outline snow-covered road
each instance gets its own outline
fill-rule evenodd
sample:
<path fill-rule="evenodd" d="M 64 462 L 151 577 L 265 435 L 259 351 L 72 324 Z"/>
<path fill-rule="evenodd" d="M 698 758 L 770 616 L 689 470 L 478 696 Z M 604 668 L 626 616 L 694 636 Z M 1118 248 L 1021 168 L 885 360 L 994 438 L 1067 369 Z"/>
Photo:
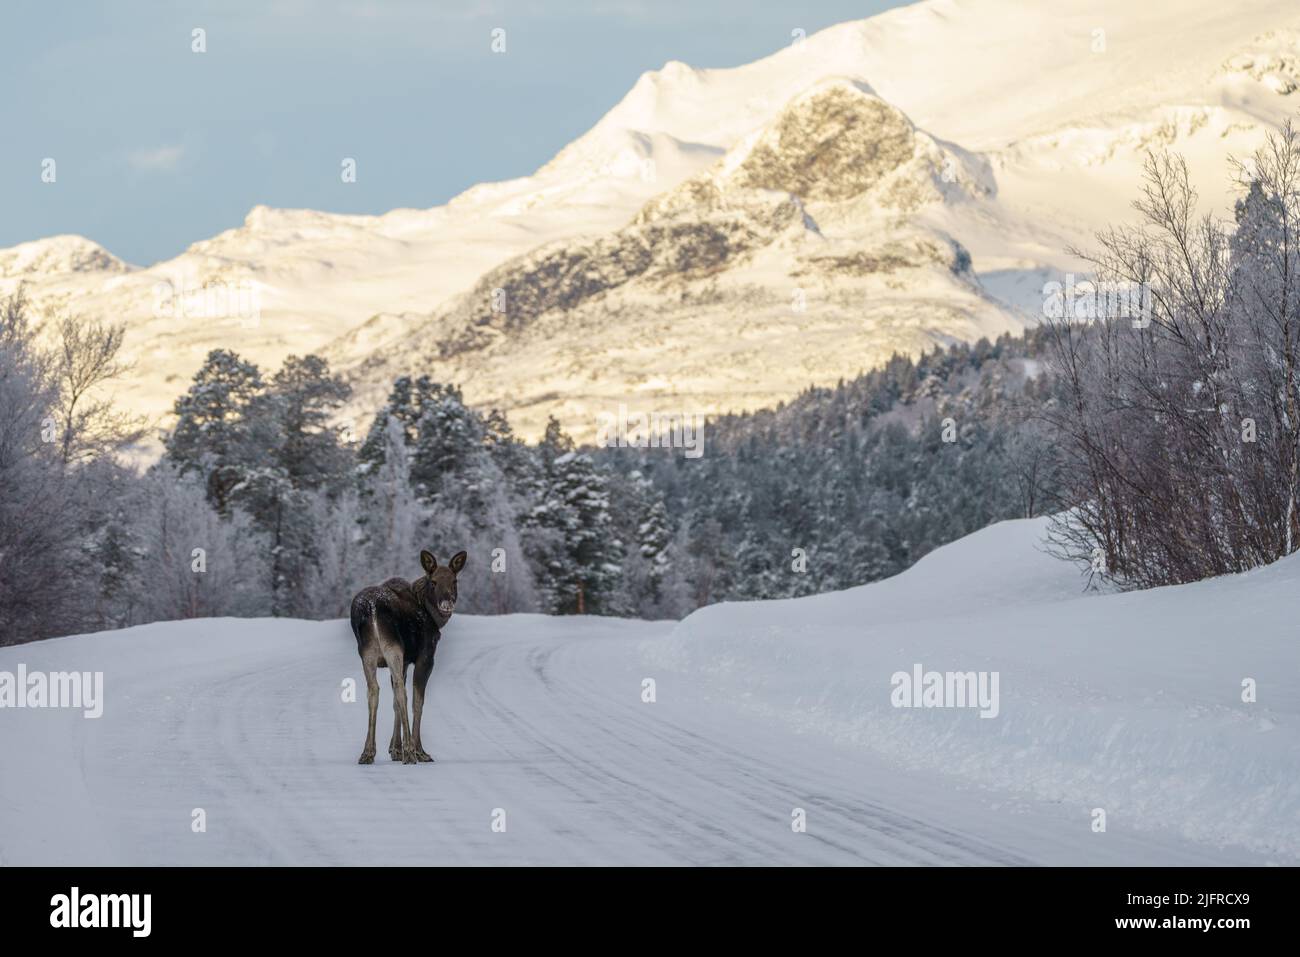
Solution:
<path fill-rule="evenodd" d="M 373 766 L 357 766 L 365 729 L 364 683 L 356 702 L 343 701 L 344 679 L 362 680 L 353 640 L 345 622 L 213 620 L 173 623 L 0 649 L 0 670 L 103 670 L 105 713 L 96 720 L 68 710 L 0 709 L 0 863 L 7 864 L 1057 864 L 1258 863 L 1254 854 L 1195 846 L 1172 834 L 1119 828 L 1095 835 L 1081 809 L 995 795 L 927 771 L 901 770 L 863 749 L 845 746 L 737 708 L 701 679 L 647 669 L 644 645 L 667 638 L 671 625 L 602 618 L 456 617 L 447 629 L 430 686 L 423 740 L 437 763 L 403 767 L 385 754 L 392 700 L 384 679 L 379 757 Z M 642 701 L 642 680 L 656 678 L 656 702 Z M 806 811 L 807 832 L 791 829 L 795 808 Z M 196 808 L 206 817 L 206 832 L 193 830 Z"/>

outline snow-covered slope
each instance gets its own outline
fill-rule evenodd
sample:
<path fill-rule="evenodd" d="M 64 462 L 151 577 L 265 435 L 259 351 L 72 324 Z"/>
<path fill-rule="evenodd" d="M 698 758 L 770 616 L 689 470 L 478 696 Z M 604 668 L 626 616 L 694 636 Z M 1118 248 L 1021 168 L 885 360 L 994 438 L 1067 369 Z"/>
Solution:
<path fill-rule="evenodd" d="M 1172 830 L 1192 840 L 1240 845 L 1293 859 L 1300 855 L 1300 692 L 1289 677 L 1300 672 L 1300 645 L 1294 639 L 1294 598 L 1300 585 L 1300 556 L 1247 574 L 1143 592 L 1085 596 L 1077 570 L 1044 554 L 1045 519 L 996 524 L 931 554 L 897 577 L 856 589 L 795 600 L 710 606 L 690 615 L 668 639 L 643 646 L 648 664 L 699 677 L 717 696 L 816 737 L 827 736 L 886 756 L 901 768 L 934 770 L 961 782 L 1055 803 L 1086 828 L 1094 808 L 1105 809 L 1109 825 Z M 894 707 L 892 676 L 921 665 L 925 672 L 995 672 L 1000 676 L 997 716 L 986 720 L 973 709 Z M 1251 678 L 1258 688 L 1255 703 L 1243 702 L 1243 682 Z"/>
<path fill-rule="evenodd" d="M 126 320 L 128 347 L 140 361 L 123 400 L 161 415 L 210 347 L 230 347 L 271 365 L 288 353 L 325 349 L 356 378 L 363 413 L 397 370 L 460 378 L 470 401 L 507 407 L 524 433 L 535 434 L 548 411 L 564 412 L 571 430 L 585 435 L 593 409 L 630 397 L 642 408 L 670 411 L 752 407 L 867 366 L 892 350 L 1011 329 L 1039 310 L 1045 277 L 1079 265 L 1062 251 L 1130 212 L 1146 150 L 1169 147 L 1186 154 L 1208 207 L 1223 211 L 1231 197 L 1226 157 L 1245 155 L 1300 104 L 1300 13 L 1291 0 L 1163 0 L 1141 4 L 1126 0 L 931 0 L 825 30 L 755 63 L 731 69 L 696 69 L 675 61 L 643 76 L 603 119 L 530 177 L 474 187 L 443 207 L 362 217 L 256 207 L 243 224 L 148 269 L 129 269 L 84 240 L 62 236 L 0 252 L 0 293 L 24 279 L 36 304 Z M 212 306 L 203 289 L 250 291 L 257 310 Z M 193 309 L 158 308 L 159 282 L 192 292 Z M 493 289 L 526 293 L 494 304 Z"/>
<path fill-rule="evenodd" d="M 426 702 L 422 738 L 437 763 L 357 765 L 366 725 L 364 684 L 349 700 L 347 682 L 363 682 L 353 639 L 345 622 L 194 620 L 0 648 L 0 672 L 103 671 L 102 716 L 88 719 L 75 709 L 0 709 L 0 864 L 1177 864 L 1300 863 L 1300 694 L 1290 679 L 1300 665 L 1293 610 L 1300 563 L 1292 559 L 1252 574 L 1137 594 L 1080 597 L 1076 572 L 1040 552 L 1041 522 L 1000 524 L 938 551 L 898 578 L 841 593 L 795 600 L 710 607 L 677 624 L 582 617 L 455 617 L 445 632 Z M 919 664 L 928 670 L 999 671 L 998 715 L 986 720 L 973 710 L 901 710 L 891 707 L 891 674 Z M 380 732 L 389 730 L 390 691 L 381 681 Z M 1241 679 L 1258 680 L 1258 703 L 1241 702 Z M 797 808 L 806 812 L 806 833 L 791 829 Z M 1107 814 L 1104 833 L 1092 830 L 1096 807 Z M 400 807 L 401 827 L 384 816 Z"/>

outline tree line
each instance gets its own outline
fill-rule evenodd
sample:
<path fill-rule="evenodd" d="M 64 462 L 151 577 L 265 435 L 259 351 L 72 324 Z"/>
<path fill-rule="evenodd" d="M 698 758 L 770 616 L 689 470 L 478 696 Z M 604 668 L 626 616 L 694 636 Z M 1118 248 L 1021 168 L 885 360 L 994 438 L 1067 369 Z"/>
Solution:
<path fill-rule="evenodd" d="M 812 390 L 771 412 L 724 417 L 707 424 L 711 453 L 695 460 L 674 449 L 579 448 L 554 419 L 536 444 L 515 437 L 504 413 L 471 409 L 456 386 L 422 377 L 399 377 L 359 442 L 338 421 L 351 390 L 320 356 L 288 357 L 272 376 L 229 349 L 212 350 L 175 406 L 160 460 L 139 474 L 120 455 L 145 434 L 140 423 L 85 395 L 128 371 L 117 359 L 122 329 L 63 319 L 53 331 L 54 349 L 41 351 L 21 292 L 0 313 L 4 364 L 0 473 L 8 490 L 0 520 L 5 642 L 180 618 L 222 616 L 341 617 L 360 586 L 395 575 L 409 576 L 420 548 L 471 553 L 462 577 L 462 611 L 474 613 L 544 612 L 676 617 L 718 600 L 799 595 L 869 581 L 895 573 L 938 544 L 1031 506 L 1001 478 L 1013 449 L 1011 406 L 1040 389 L 1016 364 L 1036 350 L 1034 337 L 959 345 L 914 359 L 897 356 L 883 368 L 831 389 Z M 946 440 L 943 424 L 958 419 Z"/>

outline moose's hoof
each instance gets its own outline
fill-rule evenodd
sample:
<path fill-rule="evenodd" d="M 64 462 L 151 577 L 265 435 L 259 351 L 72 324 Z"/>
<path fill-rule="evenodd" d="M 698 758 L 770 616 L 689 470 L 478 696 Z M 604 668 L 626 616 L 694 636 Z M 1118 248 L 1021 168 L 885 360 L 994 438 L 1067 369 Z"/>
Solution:
<path fill-rule="evenodd" d="M 403 764 L 417 764 L 417 759 L 413 749 L 403 749 L 401 756 Z"/>
<path fill-rule="evenodd" d="M 374 751 L 363 751 L 358 760 L 358 764 L 365 765 L 374 763 Z"/>
<path fill-rule="evenodd" d="M 398 749 L 394 748 L 389 750 L 389 754 L 392 761 L 396 761 L 401 760 L 402 756 L 402 752 Z"/>
<path fill-rule="evenodd" d="M 422 748 L 415 751 L 418 762 L 431 763 L 435 760 L 426 752 Z"/>

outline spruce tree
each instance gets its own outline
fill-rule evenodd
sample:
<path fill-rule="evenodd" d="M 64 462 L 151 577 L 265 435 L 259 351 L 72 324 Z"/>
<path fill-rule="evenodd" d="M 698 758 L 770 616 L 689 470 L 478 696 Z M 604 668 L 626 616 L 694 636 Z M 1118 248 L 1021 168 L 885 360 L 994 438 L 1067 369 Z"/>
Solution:
<path fill-rule="evenodd" d="M 165 442 L 167 458 L 177 466 L 182 475 L 196 473 L 203 476 L 209 502 L 223 515 L 228 514 L 230 491 L 245 478 L 248 454 L 247 443 L 252 413 L 264 395 L 265 386 L 257 366 L 242 359 L 233 351 L 218 349 L 210 352 L 185 395 L 177 399 L 173 407 L 178 421 Z"/>

